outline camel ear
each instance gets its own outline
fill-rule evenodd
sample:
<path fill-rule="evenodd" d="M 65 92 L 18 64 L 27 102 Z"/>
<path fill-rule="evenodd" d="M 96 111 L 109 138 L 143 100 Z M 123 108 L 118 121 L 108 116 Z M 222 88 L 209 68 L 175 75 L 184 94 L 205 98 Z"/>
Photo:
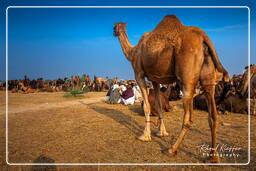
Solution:
<path fill-rule="evenodd" d="M 115 25 L 118 23 L 114 22 L 114 26 Z"/>

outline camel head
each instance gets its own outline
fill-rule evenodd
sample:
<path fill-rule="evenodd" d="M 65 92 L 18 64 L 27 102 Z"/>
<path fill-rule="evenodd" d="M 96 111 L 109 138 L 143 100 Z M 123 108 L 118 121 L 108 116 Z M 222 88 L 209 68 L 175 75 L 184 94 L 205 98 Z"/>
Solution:
<path fill-rule="evenodd" d="M 114 36 L 118 36 L 121 34 L 119 33 L 126 32 L 126 23 L 118 22 L 120 23 L 113 23 L 115 24 L 114 29 Z"/>

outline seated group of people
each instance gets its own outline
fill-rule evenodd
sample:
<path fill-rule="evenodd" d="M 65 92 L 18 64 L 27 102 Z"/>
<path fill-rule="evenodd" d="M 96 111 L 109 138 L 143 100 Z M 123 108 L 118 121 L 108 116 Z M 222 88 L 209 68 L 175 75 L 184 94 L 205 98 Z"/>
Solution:
<path fill-rule="evenodd" d="M 139 102 L 139 98 L 141 98 L 141 95 L 140 90 L 138 86 L 134 84 L 127 84 L 127 85 L 120 83 L 115 83 L 110 89 L 107 94 L 108 99 L 107 100 L 108 103 L 113 104 L 117 104 L 121 103 L 127 105 L 131 104 L 131 105 L 135 103 L 135 102 Z"/>

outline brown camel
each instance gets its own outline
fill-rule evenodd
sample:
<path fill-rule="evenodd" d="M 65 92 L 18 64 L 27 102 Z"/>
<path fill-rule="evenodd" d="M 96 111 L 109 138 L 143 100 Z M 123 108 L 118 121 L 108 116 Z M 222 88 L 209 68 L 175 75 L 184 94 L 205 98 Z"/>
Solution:
<path fill-rule="evenodd" d="M 175 15 L 169 15 L 164 17 L 162 21 L 157 26 L 153 31 L 145 33 L 141 38 L 136 46 L 132 46 L 128 39 L 126 31 L 126 23 L 115 23 L 114 32 L 114 36 L 118 36 L 124 54 L 131 63 L 134 70 L 135 76 L 142 93 L 144 99 L 144 103 L 143 107 L 146 119 L 145 127 L 143 135 L 139 137 L 140 140 L 145 141 L 151 141 L 150 118 L 150 107 L 146 87 L 145 76 L 152 82 L 153 86 L 156 91 L 155 95 L 157 100 L 158 113 L 160 125 L 158 135 L 161 136 L 167 136 L 168 134 L 165 129 L 159 93 L 160 89 L 159 84 L 170 84 L 177 80 L 181 81 L 183 86 L 183 99 L 184 113 L 183 126 L 180 134 L 174 145 L 170 148 L 163 151 L 166 154 L 171 156 L 176 154 L 177 150 L 192 124 L 193 112 L 193 97 L 198 80 L 206 92 L 206 96 L 208 101 L 209 117 L 209 125 L 211 129 L 212 139 L 212 149 L 216 148 L 217 120 L 217 115 L 214 97 L 216 70 L 223 73 L 223 80 L 229 80 L 229 75 L 220 62 L 212 42 L 204 32 L 204 31 L 199 28 L 190 26 L 184 26 Z M 213 155 L 211 162 L 218 162 L 219 158 L 216 151 L 211 152 Z"/>
<path fill-rule="evenodd" d="M 162 107 L 161 111 L 169 112 L 172 108 L 172 107 L 169 103 L 169 97 L 171 89 L 171 86 L 166 87 L 162 87 L 160 90 L 160 96 Z M 155 96 L 155 90 L 153 89 L 149 89 L 148 99 L 150 104 L 150 107 L 151 115 L 156 116 L 158 115 L 157 110 L 157 106 L 155 106 L 156 101 Z M 142 104 L 143 106 L 143 103 Z"/>

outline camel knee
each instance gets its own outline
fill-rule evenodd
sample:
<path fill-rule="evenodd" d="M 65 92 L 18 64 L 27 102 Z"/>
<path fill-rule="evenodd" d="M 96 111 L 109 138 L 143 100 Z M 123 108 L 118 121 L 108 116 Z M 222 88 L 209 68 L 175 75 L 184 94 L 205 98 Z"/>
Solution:
<path fill-rule="evenodd" d="M 181 98 L 186 99 L 192 99 L 193 96 L 193 92 L 192 91 L 188 92 L 189 91 L 184 91 L 183 93 L 183 97 Z"/>

